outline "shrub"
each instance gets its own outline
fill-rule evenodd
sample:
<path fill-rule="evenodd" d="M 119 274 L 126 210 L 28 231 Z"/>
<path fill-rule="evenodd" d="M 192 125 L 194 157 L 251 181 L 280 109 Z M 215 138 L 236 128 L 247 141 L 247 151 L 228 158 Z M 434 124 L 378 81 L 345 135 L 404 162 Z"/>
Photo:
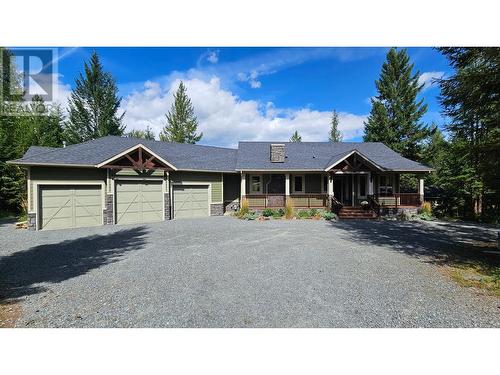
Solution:
<path fill-rule="evenodd" d="M 247 199 L 245 198 L 243 198 L 241 202 L 240 208 L 237 214 L 238 217 L 242 218 L 247 214 L 249 213 L 249 203 Z"/>
<path fill-rule="evenodd" d="M 270 208 L 265 208 L 262 212 L 262 216 L 266 217 L 270 217 L 273 216 L 274 212 L 274 210 Z"/>
<path fill-rule="evenodd" d="M 301 210 L 297 212 L 297 216 L 302 219 L 306 219 L 311 217 L 310 212 L 309 210 Z"/>
<path fill-rule="evenodd" d="M 286 219 L 292 219 L 294 216 L 295 211 L 293 203 L 291 199 L 287 199 L 286 201 L 284 213 Z"/>
<path fill-rule="evenodd" d="M 429 216 L 433 215 L 432 214 L 432 207 L 430 202 L 426 201 L 425 203 L 424 201 L 420 210 L 421 215 L 422 214 L 425 214 Z"/>
<path fill-rule="evenodd" d="M 312 217 L 320 216 L 319 215 L 319 213 L 317 209 L 315 208 L 311 208 L 309 211 L 309 215 Z"/>
<path fill-rule="evenodd" d="M 284 216 L 285 212 L 283 208 L 279 208 L 279 209 L 273 211 L 273 215 L 272 213 L 273 218 L 280 218 Z"/>
<path fill-rule="evenodd" d="M 247 212 L 246 214 L 242 216 L 243 219 L 248 220 L 253 220 L 257 219 L 258 215 L 254 212 Z"/>
<path fill-rule="evenodd" d="M 332 212 L 325 211 L 322 215 L 322 217 L 326 220 L 330 220 L 334 221 L 338 220 L 338 218 L 336 214 Z"/>

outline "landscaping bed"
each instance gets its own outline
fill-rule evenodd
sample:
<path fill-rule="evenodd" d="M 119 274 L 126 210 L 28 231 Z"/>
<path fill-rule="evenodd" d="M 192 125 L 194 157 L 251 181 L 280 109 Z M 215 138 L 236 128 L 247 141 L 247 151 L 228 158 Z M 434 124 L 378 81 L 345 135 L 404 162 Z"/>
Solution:
<path fill-rule="evenodd" d="M 250 210 L 247 200 L 243 200 L 240 208 L 234 215 L 240 219 L 249 220 L 279 220 L 283 219 L 290 220 L 300 219 L 323 220 L 338 220 L 337 214 L 321 209 L 312 208 L 308 209 L 295 209 L 291 203 L 288 201 L 284 208 L 267 208 L 260 210 Z"/>

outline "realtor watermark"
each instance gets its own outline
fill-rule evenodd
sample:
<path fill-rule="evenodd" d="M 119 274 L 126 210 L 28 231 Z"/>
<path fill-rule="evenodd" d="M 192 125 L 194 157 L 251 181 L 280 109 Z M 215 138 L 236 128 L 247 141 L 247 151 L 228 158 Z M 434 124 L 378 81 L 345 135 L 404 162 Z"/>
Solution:
<path fill-rule="evenodd" d="M 9 48 L 0 50 L 1 83 L 0 92 L 0 115 L 7 116 L 38 115 L 46 115 L 49 113 L 48 109 L 55 104 L 54 100 L 57 75 L 57 49 L 53 48 Z"/>

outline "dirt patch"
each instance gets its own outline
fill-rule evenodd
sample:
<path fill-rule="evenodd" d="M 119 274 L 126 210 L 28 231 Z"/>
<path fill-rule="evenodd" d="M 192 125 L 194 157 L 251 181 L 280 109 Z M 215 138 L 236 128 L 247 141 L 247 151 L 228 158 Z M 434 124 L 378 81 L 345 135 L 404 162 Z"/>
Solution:
<path fill-rule="evenodd" d="M 13 328 L 21 315 L 21 307 L 19 303 L 13 302 L 0 302 L 0 328 Z"/>

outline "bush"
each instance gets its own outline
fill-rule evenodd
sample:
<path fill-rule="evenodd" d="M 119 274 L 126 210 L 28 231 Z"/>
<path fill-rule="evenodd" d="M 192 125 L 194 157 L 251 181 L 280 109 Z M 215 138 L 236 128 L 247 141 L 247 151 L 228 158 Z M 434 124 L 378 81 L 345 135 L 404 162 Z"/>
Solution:
<path fill-rule="evenodd" d="M 338 218 L 336 214 L 332 212 L 324 211 L 326 212 L 323 212 L 322 216 L 325 220 L 329 220 L 334 221 L 338 220 Z"/>
<path fill-rule="evenodd" d="M 427 201 L 423 203 L 421 209 L 420 208 L 420 213 L 423 214 L 430 216 L 432 216 L 432 206 L 430 202 Z"/>
<path fill-rule="evenodd" d="M 310 212 L 309 210 L 301 210 L 297 212 L 297 217 L 301 218 L 302 219 L 306 219 L 311 217 Z"/>
<path fill-rule="evenodd" d="M 274 210 L 270 208 L 267 208 L 262 211 L 262 216 L 266 217 L 270 217 L 273 216 L 274 212 Z"/>
<path fill-rule="evenodd" d="M 309 215 L 312 217 L 320 216 L 319 215 L 319 213 L 317 209 L 315 208 L 311 208 L 309 211 Z"/>
<path fill-rule="evenodd" d="M 286 219 L 292 219 L 294 216 L 295 211 L 293 203 L 291 199 L 287 199 L 286 201 L 284 214 Z"/>
<path fill-rule="evenodd" d="M 242 218 L 247 214 L 249 213 L 249 203 L 247 199 L 245 198 L 243 198 L 241 202 L 240 208 L 238 212 L 237 211 L 237 216 L 240 218 Z"/>
<path fill-rule="evenodd" d="M 243 219 L 248 220 L 253 220 L 257 219 L 258 215 L 254 212 L 247 212 L 246 214 L 242 216 Z"/>
<path fill-rule="evenodd" d="M 272 213 L 273 218 L 280 218 L 284 216 L 285 212 L 283 208 L 279 208 L 279 209 L 273 211 L 273 215 Z"/>

